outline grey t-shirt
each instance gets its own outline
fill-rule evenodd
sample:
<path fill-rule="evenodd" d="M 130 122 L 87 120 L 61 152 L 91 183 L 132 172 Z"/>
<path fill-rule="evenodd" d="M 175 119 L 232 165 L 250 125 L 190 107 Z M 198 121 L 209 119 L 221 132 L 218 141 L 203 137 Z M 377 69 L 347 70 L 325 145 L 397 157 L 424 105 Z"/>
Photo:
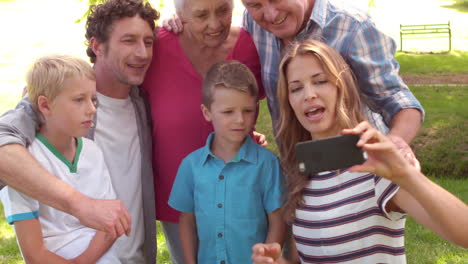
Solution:
<path fill-rule="evenodd" d="M 35 138 L 36 131 L 39 126 L 40 122 L 39 116 L 33 108 L 29 99 L 25 96 L 15 108 L 4 113 L 0 118 L 0 146 L 11 144 L 19 144 L 28 147 Z M 2 189 L 5 185 L 0 179 L 0 189 Z"/>

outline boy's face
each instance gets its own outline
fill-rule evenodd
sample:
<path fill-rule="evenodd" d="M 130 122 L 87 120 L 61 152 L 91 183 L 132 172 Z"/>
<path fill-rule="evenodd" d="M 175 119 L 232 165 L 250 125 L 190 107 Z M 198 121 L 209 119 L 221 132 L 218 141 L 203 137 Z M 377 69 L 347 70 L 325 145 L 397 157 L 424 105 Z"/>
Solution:
<path fill-rule="evenodd" d="M 247 93 L 233 89 L 223 88 L 213 88 L 213 100 L 210 109 L 209 109 L 202 105 L 203 114 L 206 120 L 212 122 L 216 135 L 216 139 L 220 144 L 231 145 L 242 144 L 245 138 L 252 130 L 255 123 L 256 111 L 256 106 L 257 102 L 256 97 L 252 96 Z"/>
<path fill-rule="evenodd" d="M 93 118 L 96 111 L 96 81 L 83 77 L 79 77 L 77 78 L 70 78 L 65 81 L 63 89 L 53 101 L 49 103 L 49 107 L 43 114 L 46 121 L 45 125 L 49 132 L 50 132 L 57 136 L 66 136 L 81 137 L 86 135 L 93 122 Z"/>

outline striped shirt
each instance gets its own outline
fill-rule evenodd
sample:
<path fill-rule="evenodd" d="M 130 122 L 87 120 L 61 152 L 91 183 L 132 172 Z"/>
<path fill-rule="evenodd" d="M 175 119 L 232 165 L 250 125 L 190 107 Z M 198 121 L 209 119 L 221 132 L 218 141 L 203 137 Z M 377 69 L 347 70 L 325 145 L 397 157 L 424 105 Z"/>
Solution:
<path fill-rule="evenodd" d="M 338 51 L 348 63 L 356 75 L 360 88 L 368 106 L 372 111 L 366 109 L 367 119 L 373 123 L 380 131 L 387 132 L 392 119 L 396 113 L 405 108 L 415 108 L 425 114 L 421 105 L 398 75 L 399 65 L 394 58 L 396 47 L 394 40 L 384 34 L 375 27 L 368 14 L 351 7 L 342 7 L 325 0 L 315 0 L 314 6 L 309 21 L 303 30 L 296 36 L 296 40 L 312 39 L 321 40 Z M 262 79 L 273 123 L 275 128 L 279 117 L 279 106 L 276 94 L 277 82 L 279 75 L 278 69 L 281 58 L 282 48 L 281 40 L 255 23 L 246 10 L 244 16 L 243 26 L 251 35 L 257 48 L 260 57 L 262 68 Z"/>
<path fill-rule="evenodd" d="M 302 263 L 405 263 L 404 235 L 405 215 L 397 212 L 387 212 L 385 208 L 386 204 L 398 191 L 399 187 L 388 180 L 369 173 L 352 173 L 345 170 L 321 173 L 311 177 L 308 185 L 304 191 L 304 205 L 297 209 L 293 227 L 293 233 Z"/>

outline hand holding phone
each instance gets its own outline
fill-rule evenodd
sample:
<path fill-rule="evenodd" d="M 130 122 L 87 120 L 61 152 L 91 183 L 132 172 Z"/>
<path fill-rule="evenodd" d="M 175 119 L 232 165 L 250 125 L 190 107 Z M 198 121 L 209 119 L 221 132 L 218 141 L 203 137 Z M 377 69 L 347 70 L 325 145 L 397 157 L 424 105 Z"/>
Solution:
<path fill-rule="evenodd" d="M 302 142 L 296 144 L 296 157 L 301 174 L 310 175 L 325 171 L 348 168 L 349 167 L 358 164 L 362 164 L 365 160 L 364 151 L 356 145 L 361 135 L 348 134 L 340 136 L 317 140 Z"/>

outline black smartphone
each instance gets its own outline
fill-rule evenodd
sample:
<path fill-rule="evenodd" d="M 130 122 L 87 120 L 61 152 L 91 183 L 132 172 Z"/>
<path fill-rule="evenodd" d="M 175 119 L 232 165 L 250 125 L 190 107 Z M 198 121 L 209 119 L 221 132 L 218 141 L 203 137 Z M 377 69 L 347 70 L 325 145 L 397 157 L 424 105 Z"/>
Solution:
<path fill-rule="evenodd" d="M 325 171 L 329 171 L 339 169 L 343 169 L 358 164 L 362 164 L 365 160 L 363 149 L 356 146 L 356 145 L 361 135 L 343 135 L 340 136 L 317 140 L 302 142 L 296 144 L 296 157 L 301 174 L 310 175 Z"/>

